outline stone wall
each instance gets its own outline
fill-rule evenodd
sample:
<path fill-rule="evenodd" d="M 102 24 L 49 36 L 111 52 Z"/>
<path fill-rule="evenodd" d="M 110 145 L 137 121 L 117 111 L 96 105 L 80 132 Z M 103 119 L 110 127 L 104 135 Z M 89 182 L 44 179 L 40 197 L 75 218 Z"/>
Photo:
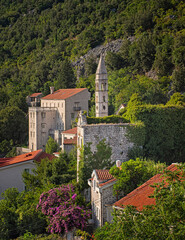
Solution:
<path fill-rule="evenodd" d="M 77 140 L 78 146 L 82 147 L 81 146 L 83 142 L 83 146 L 84 145 L 89 142 L 92 143 L 91 146 L 91 151 L 94 152 L 99 141 L 105 139 L 106 143 L 109 144 L 112 150 L 112 154 L 111 159 L 113 163 L 117 160 L 121 160 L 123 162 L 128 160 L 127 156 L 129 148 L 133 147 L 133 143 L 132 143 L 128 140 L 126 136 L 127 128 L 128 124 L 126 123 L 121 123 L 119 124 L 89 124 L 78 126 L 77 132 L 78 138 L 78 142 Z"/>
<path fill-rule="evenodd" d="M 115 184 L 112 184 L 104 189 L 102 189 L 102 201 L 101 199 L 102 203 L 102 225 L 106 224 L 105 223 L 105 222 L 109 222 L 109 220 L 107 216 L 108 215 L 108 211 L 110 211 L 107 205 L 110 205 L 114 203 L 115 201 L 116 203 L 116 196 L 113 195 L 113 185 Z"/>

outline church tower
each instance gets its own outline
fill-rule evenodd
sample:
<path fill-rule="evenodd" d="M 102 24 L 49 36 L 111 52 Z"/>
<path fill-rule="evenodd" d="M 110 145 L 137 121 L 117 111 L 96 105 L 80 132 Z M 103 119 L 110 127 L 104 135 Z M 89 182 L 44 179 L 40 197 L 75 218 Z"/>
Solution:
<path fill-rule="evenodd" d="M 96 117 L 101 117 L 108 116 L 108 82 L 107 71 L 106 69 L 104 60 L 102 55 L 101 55 L 96 73 L 95 88 L 95 97 Z"/>

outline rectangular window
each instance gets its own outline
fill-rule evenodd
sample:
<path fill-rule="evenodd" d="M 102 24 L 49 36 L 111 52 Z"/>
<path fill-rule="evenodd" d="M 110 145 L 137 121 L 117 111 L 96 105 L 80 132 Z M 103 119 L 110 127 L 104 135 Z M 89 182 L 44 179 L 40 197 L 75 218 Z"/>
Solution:
<path fill-rule="evenodd" d="M 42 118 L 45 118 L 46 117 L 46 113 L 44 112 L 42 112 L 41 115 Z"/>
<path fill-rule="evenodd" d="M 32 118 L 32 113 L 30 113 L 30 118 Z"/>
<path fill-rule="evenodd" d="M 95 192 L 96 188 L 96 182 L 97 181 L 93 180 L 93 189 Z"/>
<path fill-rule="evenodd" d="M 80 106 L 79 105 L 79 102 L 75 102 L 74 105 L 76 107 Z"/>
<path fill-rule="evenodd" d="M 71 113 L 71 119 L 74 119 L 74 113 Z"/>
<path fill-rule="evenodd" d="M 42 128 L 45 128 L 46 126 L 45 122 L 44 124 L 43 122 L 41 125 Z"/>
<path fill-rule="evenodd" d="M 103 96 L 103 102 L 105 102 L 105 96 Z"/>

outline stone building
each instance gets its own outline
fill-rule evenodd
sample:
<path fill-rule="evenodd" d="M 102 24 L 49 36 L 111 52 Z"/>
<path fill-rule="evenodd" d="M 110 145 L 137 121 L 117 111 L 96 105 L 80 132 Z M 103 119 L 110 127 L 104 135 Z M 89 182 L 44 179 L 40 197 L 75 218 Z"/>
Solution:
<path fill-rule="evenodd" d="M 88 112 L 88 102 L 90 99 L 90 94 L 86 88 L 66 89 L 60 89 L 56 91 L 51 86 L 51 93 L 45 97 L 41 98 L 40 107 L 29 107 L 29 148 L 33 151 L 39 149 L 44 149 L 49 136 L 53 137 L 57 141 L 60 146 L 61 144 L 61 131 L 67 130 L 71 128 L 73 122 L 77 116 L 79 110 L 84 110 Z"/>
<path fill-rule="evenodd" d="M 108 82 L 107 71 L 106 69 L 104 60 L 102 56 L 101 55 L 98 66 L 96 73 L 95 88 L 95 103 L 96 107 L 95 111 L 96 113 L 96 117 L 101 117 L 108 116 Z"/>
<path fill-rule="evenodd" d="M 91 143 L 91 151 L 94 152 L 99 141 L 105 139 L 105 142 L 111 146 L 112 152 L 111 158 L 112 162 L 116 162 L 116 160 L 120 160 L 123 162 L 128 160 L 128 150 L 133 147 L 133 143 L 128 140 L 127 135 L 127 128 L 129 125 L 129 123 L 107 124 L 87 124 L 87 122 L 86 115 L 82 112 L 84 111 L 80 111 L 78 118 L 77 131 L 77 144 L 78 148 L 77 153 L 77 172 L 79 168 L 80 154 L 80 150 L 82 146 L 88 144 L 86 143 Z"/>
<path fill-rule="evenodd" d="M 95 227 L 99 227 L 103 226 L 106 222 L 111 222 L 112 218 L 111 216 L 112 204 L 116 201 L 116 197 L 113 194 L 113 185 L 115 184 L 116 180 L 109 172 L 109 170 L 93 170 L 91 177 L 92 178 L 88 180 L 88 183 L 91 189 L 91 201 L 92 213 L 92 217 Z"/>

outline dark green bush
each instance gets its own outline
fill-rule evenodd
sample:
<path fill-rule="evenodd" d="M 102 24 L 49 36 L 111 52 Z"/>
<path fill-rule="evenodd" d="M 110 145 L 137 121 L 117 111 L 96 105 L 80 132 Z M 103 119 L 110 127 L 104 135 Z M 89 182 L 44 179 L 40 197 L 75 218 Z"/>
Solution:
<path fill-rule="evenodd" d="M 109 115 L 111 116 L 101 117 L 87 117 L 87 123 L 90 124 L 106 123 L 128 123 L 129 121 L 125 118 L 121 116 L 115 115 Z"/>

